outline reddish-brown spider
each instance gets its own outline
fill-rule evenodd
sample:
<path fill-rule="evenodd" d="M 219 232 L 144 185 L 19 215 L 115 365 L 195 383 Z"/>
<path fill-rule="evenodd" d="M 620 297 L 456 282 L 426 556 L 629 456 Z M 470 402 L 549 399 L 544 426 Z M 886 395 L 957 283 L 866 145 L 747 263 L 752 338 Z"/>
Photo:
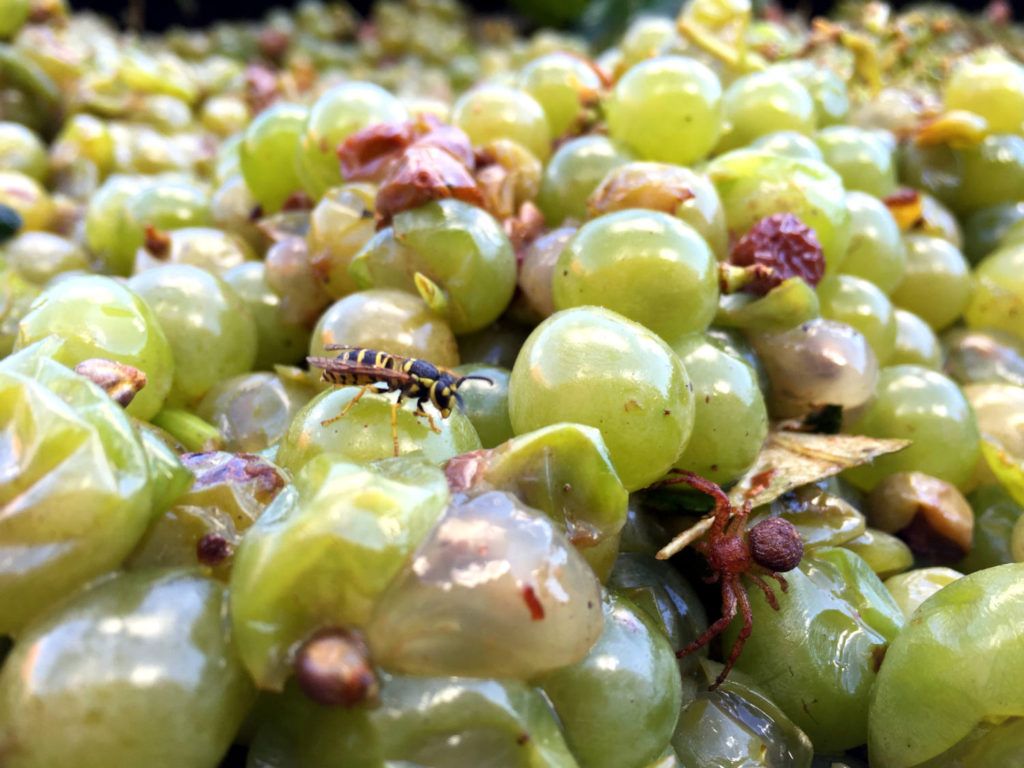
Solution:
<path fill-rule="evenodd" d="M 675 653 L 680 658 L 696 651 L 725 630 L 739 610 L 743 617 L 743 625 L 722 670 L 710 690 L 717 688 L 724 680 L 739 656 L 752 628 L 752 615 L 749 599 L 740 578 L 745 574 L 763 590 L 771 607 L 779 611 L 779 605 L 772 589 L 761 576 L 767 576 L 777 580 L 785 592 L 789 586 L 779 573 L 795 569 L 803 556 L 803 543 L 793 524 L 781 518 L 770 518 L 760 521 L 747 533 L 745 527 L 750 511 L 749 501 L 741 508 L 734 507 L 718 485 L 692 472 L 678 471 L 671 477 L 664 479 L 661 484 L 685 483 L 715 499 L 714 519 L 706 541 L 695 546 L 705 556 L 713 574 L 707 582 L 721 582 L 722 616 L 694 641 Z"/>

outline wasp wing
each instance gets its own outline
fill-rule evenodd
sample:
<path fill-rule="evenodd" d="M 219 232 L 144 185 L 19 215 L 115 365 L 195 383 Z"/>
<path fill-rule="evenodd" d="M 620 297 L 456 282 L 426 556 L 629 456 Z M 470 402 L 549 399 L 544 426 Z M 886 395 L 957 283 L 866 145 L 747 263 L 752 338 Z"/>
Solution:
<path fill-rule="evenodd" d="M 383 382 L 392 382 L 405 383 L 414 380 L 407 372 L 378 366 L 362 364 L 356 364 L 344 359 L 337 358 L 307 357 L 307 361 L 310 366 L 325 370 L 324 371 L 371 378 Z"/>

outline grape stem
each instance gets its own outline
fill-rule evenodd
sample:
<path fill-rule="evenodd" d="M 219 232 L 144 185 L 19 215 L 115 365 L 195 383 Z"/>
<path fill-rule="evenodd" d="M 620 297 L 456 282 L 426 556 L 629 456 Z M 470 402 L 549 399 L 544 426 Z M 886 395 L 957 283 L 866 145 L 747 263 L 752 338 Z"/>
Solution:
<path fill-rule="evenodd" d="M 656 558 L 660 560 L 664 560 L 668 559 L 702 537 L 710 530 L 714 522 L 714 515 L 702 518 L 699 522 L 678 534 L 666 545 L 656 553 Z"/>

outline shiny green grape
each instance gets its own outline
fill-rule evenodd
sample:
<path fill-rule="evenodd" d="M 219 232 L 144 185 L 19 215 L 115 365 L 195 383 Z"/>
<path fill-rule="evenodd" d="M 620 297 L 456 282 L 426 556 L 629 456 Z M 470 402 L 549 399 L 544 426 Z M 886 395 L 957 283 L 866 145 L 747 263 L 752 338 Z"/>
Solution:
<path fill-rule="evenodd" d="M 816 129 L 816 115 L 814 102 L 806 88 L 795 79 L 779 70 L 770 69 L 765 71 L 748 74 L 736 80 L 726 89 L 722 98 L 723 116 L 723 129 L 721 138 L 716 147 L 718 153 L 746 146 L 761 136 L 778 131 L 790 131 L 810 135 Z"/>
<path fill-rule="evenodd" d="M 492 491 L 471 497 L 457 496 L 375 604 L 366 635 L 374 661 L 387 671 L 429 676 L 446 675 L 531 679 L 582 660 L 600 638 L 604 623 L 601 606 L 601 587 L 592 569 L 553 522 L 533 511 L 511 493 Z M 487 574 L 486 578 L 467 578 L 465 574 Z"/>
<path fill-rule="evenodd" d="M 1018 339 L 1024 341 L 1024 315 L 1021 310 L 1024 305 L 1024 245 L 1012 245 L 995 252 L 980 262 L 974 270 L 969 300 L 964 311 L 964 318 L 969 327 L 999 329 L 1011 333 Z"/>
<path fill-rule="evenodd" d="M 971 264 L 976 264 L 1004 243 L 1004 238 L 1012 239 L 1016 234 L 1007 234 L 1021 230 L 1016 226 L 1019 221 L 1024 220 L 1024 203 L 1012 202 L 980 209 L 967 216 L 963 222 L 963 234 L 964 238 L 963 253 Z"/>
<path fill-rule="evenodd" d="M 245 262 L 230 269 L 223 274 L 223 280 L 241 299 L 252 318 L 256 328 L 256 351 L 252 369 L 257 370 L 270 370 L 275 364 L 298 364 L 308 349 L 311 336 L 310 328 L 302 323 L 290 322 L 283 317 L 281 297 L 273 291 L 267 283 L 265 262 Z"/>
<path fill-rule="evenodd" d="M 47 232 L 25 232 L 6 243 L 0 251 L 0 256 L 22 277 L 32 283 L 42 286 L 61 273 L 88 270 L 90 265 L 89 259 L 83 249 L 72 240 Z"/>
<path fill-rule="evenodd" d="M 892 149 L 872 132 L 851 126 L 834 126 L 823 129 L 814 138 L 823 155 L 823 161 L 841 175 L 845 189 L 861 191 L 879 198 L 892 194 L 896 188 L 896 172 Z"/>
<path fill-rule="evenodd" d="M 682 700 L 682 690 L 673 648 L 653 618 L 621 595 L 611 592 L 603 598 L 604 631 L 587 656 L 579 662 L 562 668 L 540 679 L 539 684 L 555 710 L 569 745 L 581 768 L 643 768 L 664 750 L 675 728 Z"/>
<path fill-rule="evenodd" d="M 841 274 L 827 278 L 818 288 L 822 317 L 848 324 L 864 335 L 874 351 L 880 365 L 886 365 L 894 348 L 897 328 L 893 305 L 881 290 L 872 283 L 851 275 Z"/>
<path fill-rule="evenodd" d="M 813 160 L 817 162 L 824 162 L 824 157 L 821 150 L 812 138 L 802 133 L 791 130 L 779 130 L 761 135 L 749 144 L 751 148 L 763 150 L 777 154 L 796 158 Z"/>
<path fill-rule="evenodd" d="M 313 356 L 330 356 L 334 354 L 326 351 L 325 344 L 338 344 L 375 349 L 407 357 L 424 359 L 439 367 L 453 368 L 460 363 L 459 348 L 447 322 L 431 311 L 423 300 L 412 294 L 392 289 L 372 289 L 351 294 L 335 302 L 323 313 L 314 330 L 310 343 L 309 354 Z"/>
<path fill-rule="evenodd" d="M 768 418 L 764 399 L 754 369 L 747 363 L 722 349 L 704 334 L 693 334 L 673 343 L 673 348 L 682 361 L 694 387 L 695 419 L 692 434 L 686 449 L 674 464 L 675 468 L 691 471 L 724 486 L 741 476 L 754 462 L 768 433 Z"/>
<path fill-rule="evenodd" d="M 479 330 L 496 320 L 511 300 L 515 287 L 517 269 L 514 251 L 508 237 L 496 219 L 482 209 L 460 200 L 447 198 L 396 214 L 391 227 L 383 229 L 356 254 L 349 267 L 350 274 L 361 288 L 397 288 L 419 294 L 435 312 L 447 318 L 453 331 L 460 334 Z"/>
<path fill-rule="evenodd" d="M 174 377 L 166 399 L 169 406 L 195 406 L 213 385 L 225 378 L 251 370 L 256 357 L 257 345 L 256 325 L 241 298 L 221 279 L 201 269 L 187 265 L 168 265 L 141 273 L 128 281 L 128 286 L 149 305 L 168 341 L 174 362 Z"/>
<path fill-rule="evenodd" d="M 309 402 L 295 417 L 281 441 L 276 462 L 294 473 L 314 457 L 324 453 L 337 454 L 349 461 L 361 463 L 382 459 L 395 455 L 394 441 L 397 434 L 398 454 L 421 452 L 426 459 L 439 465 L 453 457 L 482 447 L 470 420 L 456 408 L 449 417 L 442 419 L 432 405 L 425 406 L 426 412 L 432 416 L 437 432 L 430 428 L 427 416 L 417 416 L 414 404 L 408 401 L 393 412 L 395 395 L 374 394 L 371 390 L 364 393 L 345 416 L 336 419 L 361 391 L 358 386 L 329 389 Z M 393 433 L 392 412 L 396 419 Z"/>
<path fill-rule="evenodd" d="M 608 173 L 630 161 L 631 157 L 625 148 L 602 136 L 587 136 L 571 140 L 560 146 L 545 167 L 538 196 L 536 202 L 551 227 L 561 226 L 566 219 L 585 220 L 587 216 L 587 202 L 591 194 Z"/>
<path fill-rule="evenodd" d="M 565 420 L 599 428 L 624 486 L 630 491 L 642 488 L 664 475 L 687 446 L 694 420 L 694 405 L 688 377 L 678 356 L 657 336 L 644 327 L 610 310 L 593 307 L 579 307 L 558 312 L 539 325 L 525 342 L 513 368 L 509 384 L 509 403 L 512 426 L 518 435 Z"/>
<path fill-rule="evenodd" d="M 89 381 L 50 359 L 68 344 L 51 337 L 0 361 L 0 390 L 4 407 L 0 410 L 0 436 L 8 449 L 5 465 L 9 470 L 0 486 L 0 496 L 5 510 L 0 529 L 0 633 L 18 635 L 29 620 L 87 581 L 116 568 L 140 538 L 150 520 L 152 495 L 146 451 L 120 406 Z M 4 742 L 0 725 L 0 755 Z M 73 504 L 74 515 L 68 516 L 69 504 Z"/>
<path fill-rule="evenodd" d="M 871 281 L 886 294 L 891 293 L 902 281 L 906 269 L 907 255 L 899 227 L 889 209 L 877 198 L 864 192 L 852 191 L 847 194 L 846 202 L 850 212 L 851 222 L 851 237 L 846 256 L 842 263 L 841 272 Z"/>
<path fill-rule="evenodd" d="M 775 65 L 774 69 L 778 70 L 797 80 L 805 87 L 813 99 L 819 127 L 834 125 L 845 120 L 850 108 L 850 103 L 846 81 L 830 67 L 820 66 L 808 59 L 800 59 Z"/>
<path fill-rule="evenodd" d="M 967 307 L 971 292 L 970 268 L 960 251 L 944 239 L 918 235 L 906 235 L 904 239 L 907 260 L 902 280 L 890 295 L 893 303 L 899 307 L 915 313 L 937 331 L 948 326 L 961 316 Z"/>
<path fill-rule="evenodd" d="M 586 103 L 595 101 L 602 88 L 602 82 L 594 68 L 584 59 L 564 53 L 551 53 L 533 60 L 520 71 L 518 83 L 521 89 L 536 99 L 546 113 L 551 137 L 559 137 L 567 133 L 579 123 Z"/>
<path fill-rule="evenodd" d="M 153 310 L 135 293 L 111 278 L 92 275 L 71 277 L 53 284 L 37 298 L 19 324 L 15 350 L 22 349 L 52 334 L 66 340 L 55 355 L 55 360 L 71 367 L 89 358 L 104 358 L 135 367 L 147 374 L 147 384 L 127 407 L 127 414 L 146 421 L 157 413 L 171 389 L 174 365 L 170 344 Z"/>
<path fill-rule="evenodd" d="M 452 123 L 466 133 L 474 146 L 482 146 L 499 139 L 509 139 L 522 145 L 541 161 L 546 161 L 550 154 L 552 134 L 550 130 L 547 116 L 541 104 L 524 90 L 501 85 L 489 85 L 485 84 L 468 91 L 459 98 L 452 107 Z"/>
<path fill-rule="evenodd" d="M 226 593 L 218 583 L 186 570 L 150 570 L 120 575 L 97 583 L 43 618 L 22 635 L 0 673 L 0 751 L 8 768 L 48 768 L 72 764 L 86 768 L 210 768 L 227 750 L 256 696 L 233 647 L 230 629 L 225 621 Z M 44 733 L 60 734 L 52 738 L 40 738 Z"/>
<path fill-rule="evenodd" d="M 991 131 L 998 133 L 1024 133 L 1024 67 L 1001 51 L 989 49 L 980 51 L 976 55 L 963 57 L 957 62 L 943 85 L 943 104 L 947 110 L 965 110 L 981 116 L 986 120 Z"/>
<path fill-rule="evenodd" d="M 109 177 L 91 198 L 86 209 L 84 229 L 86 245 L 108 270 L 115 274 L 125 276 L 131 273 L 134 256 L 140 242 L 128 237 L 128 230 L 131 225 L 127 207 L 129 201 L 150 184 L 150 180 L 143 177 L 116 174 Z"/>
<path fill-rule="evenodd" d="M 1014 561 L 1011 543 L 1015 525 L 1024 512 L 1002 485 L 994 482 L 981 486 L 966 496 L 973 510 L 975 523 L 971 550 L 965 558 L 953 566 L 962 573 L 970 573 Z"/>
<path fill-rule="evenodd" d="M 338 147 L 352 134 L 373 124 L 401 122 L 408 119 L 408 114 L 398 99 L 379 86 L 368 82 L 352 81 L 339 84 L 324 92 L 308 111 L 308 117 L 299 129 L 297 145 L 289 152 L 282 146 L 281 163 L 286 163 L 285 157 L 293 158 L 304 189 L 315 201 L 329 189 L 343 182 L 337 156 Z M 272 176 L 267 183 L 274 183 Z"/>
<path fill-rule="evenodd" d="M 760 589 L 748 589 L 753 609 L 753 629 L 736 664 L 736 670 L 747 674 L 812 741 L 817 751 L 825 753 L 839 751 L 864 743 L 868 736 L 869 698 L 878 671 L 879 657 L 899 633 L 905 619 L 896 603 L 869 566 L 855 554 L 843 548 L 824 548 L 805 555 L 799 567 L 785 574 L 788 591 L 774 590 L 781 610 L 773 611 Z M 722 637 L 726 648 L 733 644 L 741 622 L 735 621 Z"/>
<path fill-rule="evenodd" d="M 631 209 L 605 215 L 585 223 L 558 256 L 552 283 L 555 310 L 586 306 L 603 306 L 645 326 L 671 342 L 686 334 L 706 330 L 715 314 L 718 300 L 718 263 L 705 242 L 693 228 L 674 217 L 661 212 Z"/>
<path fill-rule="evenodd" d="M 887 365 L 902 365 L 906 364 L 917 365 L 939 371 L 943 364 L 943 352 L 941 344 L 931 327 L 917 315 L 897 307 L 893 312 L 896 323 L 896 334 L 892 352 L 887 361 Z"/>
<path fill-rule="evenodd" d="M 25 126 L 14 122 L 0 121 L 0 167 L 10 170 L 19 171 L 41 183 L 45 182 L 48 171 L 48 161 L 45 147 L 37 135 Z"/>
<path fill-rule="evenodd" d="M 309 110 L 305 107 L 293 104 L 279 103 L 261 112 L 247 127 L 238 149 L 239 168 L 254 198 L 266 213 L 277 212 L 289 196 L 303 186 L 297 171 L 296 148 L 305 129 Z"/>
<path fill-rule="evenodd" d="M 886 579 L 885 585 L 900 607 L 905 617 L 909 619 L 922 603 L 945 586 L 965 575 L 948 567 L 934 566 L 936 567 L 917 568 Z"/>
<path fill-rule="evenodd" d="M 762 150 L 742 149 L 713 158 L 705 170 L 721 197 L 730 234 L 738 238 L 743 236 L 755 222 L 774 213 L 791 213 L 816 232 L 826 260 L 826 274 L 837 271 L 846 255 L 851 235 L 851 216 L 846 203 L 846 194 L 840 176 L 823 163 L 781 156 Z"/>
<path fill-rule="evenodd" d="M 30 11 L 32 6 L 30 0 L 4 0 L 0 17 L 0 38 L 8 38 L 13 37 L 29 18 Z"/>
<path fill-rule="evenodd" d="M 610 136 L 633 150 L 641 159 L 689 165 L 706 157 L 717 143 L 723 128 L 722 87 L 715 73 L 697 60 L 678 56 L 661 56 L 635 64 L 619 79 L 605 104 Z"/>
<path fill-rule="evenodd" d="M 249 531 L 237 549 L 231 577 L 231 613 L 236 645 L 247 669 L 260 687 L 280 691 L 290 673 L 289 659 L 294 647 L 321 626 L 363 626 L 369 619 L 377 600 L 442 514 L 450 496 L 442 471 L 419 459 L 391 459 L 368 466 L 359 466 L 325 454 L 310 461 L 295 477 L 295 483 L 285 488 Z"/>
<path fill-rule="evenodd" d="M 861 557 L 882 580 L 910 569 L 914 564 L 914 555 L 909 546 L 896 536 L 871 527 L 866 527 L 862 534 L 846 542 L 842 546 Z"/>
<path fill-rule="evenodd" d="M 978 768 L 991 764 L 968 757 L 971 749 L 996 744 L 1007 736 L 1019 749 L 1020 735 L 1014 726 L 1024 706 L 1020 688 L 1021 656 L 1013 650 L 1024 625 L 1024 604 L 1018 587 L 1024 572 L 1024 564 L 1009 564 L 986 569 L 956 580 L 924 602 L 901 634 L 891 643 L 871 695 L 868 748 L 873 767 L 960 765 Z M 921 701 L 931 702 L 926 715 L 918 705 Z M 962 748 L 968 755 L 956 754 Z"/>
<path fill-rule="evenodd" d="M 200 268 L 221 278 L 227 271 L 241 264 L 254 261 L 256 256 L 247 243 L 235 235 L 210 227 L 186 227 L 165 233 L 169 241 L 165 247 L 161 244 L 154 255 L 145 245 L 136 252 L 133 270 L 134 274 L 165 265 L 187 265 Z"/>
<path fill-rule="evenodd" d="M 512 438 L 514 434 L 511 424 L 508 409 L 508 383 L 511 370 L 498 366 L 472 363 L 458 366 L 455 370 L 461 376 L 481 376 L 489 381 L 473 380 L 464 382 L 458 389 L 462 400 L 461 410 L 468 417 L 477 433 L 484 448 L 493 448 Z"/>
<path fill-rule="evenodd" d="M 957 385 L 941 374 L 915 365 L 899 365 L 881 369 L 875 400 L 850 427 L 852 432 L 877 437 L 908 439 L 913 443 L 902 451 L 877 458 L 872 464 L 847 470 L 843 475 L 861 489 L 870 489 L 881 479 L 896 472 L 919 471 L 962 487 L 969 481 L 978 460 L 980 436 L 976 417 Z"/>

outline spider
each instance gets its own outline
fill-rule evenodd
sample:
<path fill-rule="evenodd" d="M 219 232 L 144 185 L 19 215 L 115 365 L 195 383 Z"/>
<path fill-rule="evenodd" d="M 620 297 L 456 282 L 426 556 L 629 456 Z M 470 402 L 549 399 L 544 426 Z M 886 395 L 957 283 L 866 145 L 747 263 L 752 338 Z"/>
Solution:
<path fill-rule="evenodd" d="M 739 610 L 743 617 L 743 625 L 721 672 L 709 690 L 714 690 L 723 682 L 737 659 L 752 630 L 752 614 L 748 595 L 740 582 L 744 574 L 763 590 L 771 607 L 779 611 L 779 604 L 772 589 L 762 576 L 768 576 L 778 581 L 784 592 L 789 588 L 786 580 L 778 573 L 795 569 L 803 556 L 803 543 L 793 524 L 781 518 L 768 518 L 757 523 L 749 532 L 745 532 L 745 524 L 750 512 L 750 502 L 738 508 L 732 506 L 726 495 L 718 485 L 692 472 L 677 471 L 674 476 L 663 480 L 660 484 L 685 483 L 715 499 L 714 518 L 706 541 L 695 546 L 706 558 L 713 575 L 705 580 L 709 583 L 721 582 L 722 616 L 690 644 L 675 653 L 681 658 L 701 648 L 726 629 Z"/>

